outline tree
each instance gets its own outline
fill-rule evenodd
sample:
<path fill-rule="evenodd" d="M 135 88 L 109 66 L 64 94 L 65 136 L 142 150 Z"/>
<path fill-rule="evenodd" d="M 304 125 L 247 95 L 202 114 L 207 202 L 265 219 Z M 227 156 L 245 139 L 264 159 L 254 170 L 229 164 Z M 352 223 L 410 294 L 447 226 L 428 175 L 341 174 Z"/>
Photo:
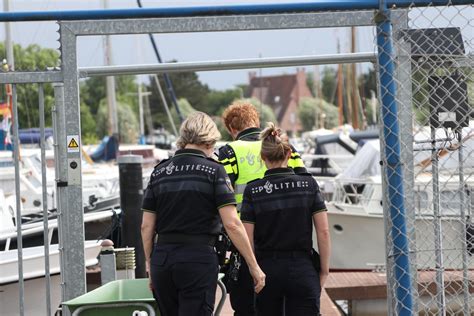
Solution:
<path fill-rule="evenodd" d="M 80 108 L 81 122 L 81 128 L 82 140 L 83 144 L 87 144 L 96 143 L 98 140 L 96 128 L 96 122 L 93 115 L 91 113 L 89 108 L 86 103 L 81 102 Z"/>
<path fill-rule="evenodd" d="M 224 111 L 224 109 L 234 101 L 242 97 L 243 91 L 239 87 L 234 89 L 229 89 L 222 91 L 211 90 L 207 96 L 206 107 L 207 108 L 203 111 L 210 114 L 219 115 Z"/>
<path fill-rule="evenodd" d="M 209 113 L 207 106 L 208 95 L 210 91 L 207 85 L 201 83 L 196 73 L 194 72 L 184 72 L 180 73 L 170 73 L 169 76 L 172 83 L 175 94 L 178 99 L 186 99 L 197 110 Z M 170 127 L 164 108 L 154 77 L 155 76 L 150 76 L 150 82 L 146 89 L 152 93 L 149 98 L 151 112 L 154 119 L 155 123 Z M 168 104 L 170 108 L 174 108 L 174 106 L 167 90 L 163 76 L 160 75 L 159 78 L 162 89 Z"/>
<path fill-rule="evenodd" d="M 261 103 L 259 99 L 253 98 L 249 98 L 251 99 L 245 99 L 239 100 L 243 102 L 248 102 L 255 106 L 259 114 L 259 118 L 261 126 L 261 127 L 265 127 L 266 122 L 274 122 L 276 125 L 277 121 L 277 120 L 274 112 L 272 108 L 268 105 Z"/>
<path fill-rule="evenodd" d="M 322 91 L 323 97 L 325 101 L 330 103 L 334 103 L 337 85 L 337 71 L 335 68 L 331 67 L 324 67 L 322 73 Z"/>
<path fill-rule="evenodd" d="M 117 102 L 118 117 L 119 123 L 119 136 L 120 142 L 125 143 L 136 143 L 138 139 L 139 127 L 137 116 L 132 109 L 131 106 L 122 102 Z M 101 138 L 106 135 L 108 135 L 108 109 L 106 100 L 102 99 L 99 105 L 99 108 L 96 116 L 97 122 L 97 135 Z"/>
<path fill-rule="evenodd" d="M 359 91 L 361 91 L 361 98 L 370 98 L 371 94 L 371 90 L 375 92 L 376 94 L 378 93 L 377 84 L 377 76 L 374 68 L 370 68 L 367 72 L 360 75 L 358 79 Z"/>
<path fill-rule="evenodd" d="M 195 110 L 188 101 L 187 99 L 182 98 L 178 100 L 178 104 L 179 106 L 184 119 L 185 119 L 190 115 L 196 112 L 196 108 Z M 179 127 L 181 124 L 177 112 L 175 108 L 172 108 L 170 112 L 171 112 L 172 117 L 176 127 L 179 129 Z"/>
<path fill-rule="evenodd" d="M 45 70 L 49 67 L 54 67 L 59 65 L 59 52 L 53 49 L 42 48 L 35 43 L 24 48 L 17 44 L 14 45 L 15 66 L 15 70 L 31 71 L 38 70 Z M 20 128 L 39 127 L 38 84 L 21 84 L 16 86 L 17 93 L 19 124 Z M 54 103 L 54 96 L 52 84 L 44 84 L 45 108 L 45 122 L 46 126 L 51 126 L 52 122 L 51 109 Z M 2 60 L 6 58 L 4 45 L 0 42 L 0 59 Z"/>
<path fill-rule="evenodd" d="M 303 98 L 300 102 L 298 109 L 298 114 L 299 118 L 305 132 L 306 131 L 313 130 L 315 125 L 315 120 L 320 118 L 320 114 L 324 114 L 324 128 L 333 128 L 338 126 L 338 111 L 337 107 L 323 100 L 314 98 Z M 321 128 L 323 126 L 318 126 Z M 322 107 L 322 113 L 321 112 Z"/>
<path fill-rule="evenodd" d="M 106 77 L 92 77 L 85 80 L 80 83 L 80 99 L 89 107 L 91 112 L 93 115 L 97 114 L 99 106 L 101 101 L 106 98 Z M 137 95 L 138 87 L 135 76 L 117 76 L 115 79 L 117 99 L 121 102 L 128 104 L 138 115 L 138 99 Z"/>

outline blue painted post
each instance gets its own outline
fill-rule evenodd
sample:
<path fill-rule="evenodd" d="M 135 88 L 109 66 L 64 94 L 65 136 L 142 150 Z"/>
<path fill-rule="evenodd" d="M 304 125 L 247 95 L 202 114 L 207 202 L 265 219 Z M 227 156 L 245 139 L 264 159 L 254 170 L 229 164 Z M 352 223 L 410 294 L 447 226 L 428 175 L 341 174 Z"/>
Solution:
<path fill-rule="evenodd" d="M 35 11 L 13 12 L 0 12 L 0 22 L 36 21 L 57 20 L 86 20 L 109 19 L 142 18 L 156 18 L 229 15 L 262 14 L 292 13 L 301 12 L 347 10 L 370 10 L 379 8 L 380 0 L 314 0 L 310 2 L 298 2 L 266 4 L 247 4 L 212 6 L 195 6 L 160 8 L 134 9 L 81 10 L 67 11 Z M 408 7 L 413 5 L 417 6 L 458 5 L 471 5 L 473 0 L 387 0 L 387 7 L 395 6 L 399 8 Z"/>
<path fill-rule="evenodd" d="M 390 216 L 392 223 L 391 233 L 393 242 L 393 252 L 395 268 L 394 274 L 397 288 L 396 293 L 397 304 L 396 309 L 396 315 L 414 315 L 412 296 L 412 287 L 410 274 L 409 253 L 409 248 L 405 217 L 404 194 L 401 163 L 399 126 L 398 121 L 396 97 L 396 87 L 394 79 L 395 70 L 393 58 L 392 37 L 390 15 L 390 11 L 384 7 L 378 14 L 376 19 L 377 25 L 377 37 L 379 72 L 380 76 L 383 123 L 383 135 L 385 142 L 385 154 L 387 162 L 386 174 L 388 185 L 388 200 L 390 204 Z"/>

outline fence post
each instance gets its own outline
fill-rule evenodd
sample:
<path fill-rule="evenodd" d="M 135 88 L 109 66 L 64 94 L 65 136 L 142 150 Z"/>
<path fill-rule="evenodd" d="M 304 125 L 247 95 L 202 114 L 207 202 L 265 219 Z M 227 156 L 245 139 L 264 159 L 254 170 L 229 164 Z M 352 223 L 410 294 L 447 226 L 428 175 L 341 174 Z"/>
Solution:
<path fill-rule="evenodd" d="M 393 249 L 392 253 L 394 257 L 395 271 L 397 305 L 395 312 L 398 315 L 413 315 L 412 287 L 411 283 L 409 250 L 405 217 L 404 196 L 401 157 L 400 144 L 400 136 L 397 111 L 396 97 L 396 84 L 394 80 L 395 71 L 395 67 L 393 59 L 392 36 L 390 13 L 385 6 L 382 6 L 376 16 L 379 75 L 381 84 L 380 91 L 381 91 L 383 131 L 385 145 L 385 155 L 387 163 L 385 167 L 386 177 L 388 185 L 387 189 L 390 214 L 392 225 L 391 234 L 391 238 L 393 242 Z"/>
<path fill-rule="evenodd" d="M 86 282 L 84 240 L 84 224 L 82 190 L 81 136 L 79 98 L 79 87 L 77 67 L 76 36 L 68 28 L 60 27 L 61 49 L 61 67 L 64 85 L 63 94 L 63 101 L 57 105 L 57 111 L 62 113 L 59 121 L 64 120 L 64 126 L 59 126 L 58 155 L 55 162 L 59 164 L 59 175 L 60 181 L 57 182 L 59 204 L 57 208 L 61 211 L 59 237 L 63 248 L 61 253 L 62 267 L 67 269 L 61 271 L 63 283 L 62 301 L 66 301 L 86 293 Z M 67 308 L 64 315 L 69 315 Z"/>

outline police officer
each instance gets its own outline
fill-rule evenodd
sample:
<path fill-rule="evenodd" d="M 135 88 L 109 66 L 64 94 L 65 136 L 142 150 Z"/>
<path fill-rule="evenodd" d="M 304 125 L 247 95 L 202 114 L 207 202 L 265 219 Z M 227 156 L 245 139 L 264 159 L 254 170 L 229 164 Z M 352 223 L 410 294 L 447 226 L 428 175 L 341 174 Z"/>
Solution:
<path fill-rule="evenodd" d="M 255 291 L 259 292 L 264 285 L 265 276 L 257 264 L 242 224 L 237 215 L 233 189 L 223 167 L 208 157 L 212 156 L 214 145 L 221 136 L 215 124 L 205 113 L 197 112 L 191 116 L 182 124 L 177 145 L 179 149 L 172 158 L 157 165 L 151 175 L 149 184 L 144 195 L 143 209 L 142 235 L 147 265 L 150 275 L 152 289 L 162 315 L 166 316 L 213 315 L 218 269 L 217 257 L 214 247 L 216 236 L 221 231 L 221 220 L 232 241 L 249 265 L 251 274 L 255 283 Z M 153 243 L 155 232 L 159 236 L 153 250 Z"/>
<path fill-rule="evenodd" d="M 286 165 L 291 156 L 291 149 L 285 137 L 271 122 L 268 126 L 261 134 L 262 142 L 261 157 L 268 169 L 263 178 L 249 183 L 245 189 L 241 213 L 241 217 L 250 239 L 253 243 L 258 262 L 267 275 L 267 285 L 257 296 L 257 315 L 262 316 L 273 316 L 284 315 L 298 316 L 319 315 L 321 289 L 329 273 L 330 244 L 326 208 L 317 183 L 310 174 L 297 174 Z M 312 254 L 312 226 L 313 222 L 316 229 L 320 259 L 317 263 L 317 253 Z"/>
<path fill-rule="evenodd" d="M 265 173 L 266 168 L 260 157 L 261 142 L 258 137 L 261 131 L 259 128 L 260 124 L 258 112 L 252 104 L 244 102 L 236 102 L 232 104 L 223 112 L 222 119 L 226 128 L 231 135 L 234 141 L 224 146 L 219 149 L 219 161 L 223 164 L 235 190 L 235 195 L 237 203 L 237 210 L 240 211 L 244 189 L 248 182 L 263 177 Z M 252 280 L 248 272 L 248 268 L 240 257 L 237 251 L 233 251 L 230 260 L 230 265 L 225 268 L 229 270 L 226 273 L 226 282 L 230 295 L 231 304 L 236 316 L 251 316 L 255 314 L 254 294 Z M 294 169 L 296 173 L 306 172 L 303 161 L 297 152 L 293 148 L 287 165 Z"/>

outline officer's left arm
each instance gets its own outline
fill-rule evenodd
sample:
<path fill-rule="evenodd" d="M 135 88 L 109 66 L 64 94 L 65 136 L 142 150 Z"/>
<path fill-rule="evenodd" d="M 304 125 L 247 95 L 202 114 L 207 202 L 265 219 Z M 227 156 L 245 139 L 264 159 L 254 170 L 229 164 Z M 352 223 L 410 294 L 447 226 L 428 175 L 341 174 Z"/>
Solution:
<path fill-rule="evenodd" d="M 154 178 L 153 172 L 144 194 L 142 205 L 142 211 L 143 211 L 141 228 L 142 242 L 143 244 L 146 263 L 146 269 L 148 273 L 149 271 L 150 258 L 151 254 L 153 245 L 153 241 L 155 233 L 156 211 L 156 200 L 152 185 Z"/>
<path fill-rule="evenodd" d="M 241 213 L 241 220 L 243 224 L 250 242 L 253 250 L 255 251 L 254 242 L 254 237 L 255 217 L 255 212 L 251 198 L 251 191 L 249 186 L 247 186 L 244 192 L 243 200 L 242 204 Z"/>
<path fill-rule="evenodd" d="M 315 227 L 317 239 L 321 265 L 320 276 L 320 282 L 322 288 L 329 274 L 329 264 L 330 260 L 331 246 L 329 228 L 327 216 L 327 210 L 322 196 L 318 185 L 315 179 L 313 178 L 314 193 L 313 198 L 311 202 L 311 209 L 314 227 Z"/>
<path fill-rule="evenodd" d="M 301 157 L 294 147 L 292 145 L 291 147 L 292 151 L 290 157 L 290 159 L 288 161 L 288 167 L 294 169 L 295 173 L 306 173 L 307 171 L 303 161 Z"/>
<path fill-rule="evenodd" d="M 146 260 L 147 272 L 149 272 L 150 262 L 150 257 L 152 252 L 155 229 L 156 214 L 154 212 L 144 211 L 143 214 L 141 229 L 141 234 L 145 257 Z"/>
<path fill-rule="evenodd" d="M 255 251 L 254 240 L 254 229 L 255 225 L 253 223 L 243 222 L 244 227 L 246 231 L 247 235 L 253 250 Z"/>

